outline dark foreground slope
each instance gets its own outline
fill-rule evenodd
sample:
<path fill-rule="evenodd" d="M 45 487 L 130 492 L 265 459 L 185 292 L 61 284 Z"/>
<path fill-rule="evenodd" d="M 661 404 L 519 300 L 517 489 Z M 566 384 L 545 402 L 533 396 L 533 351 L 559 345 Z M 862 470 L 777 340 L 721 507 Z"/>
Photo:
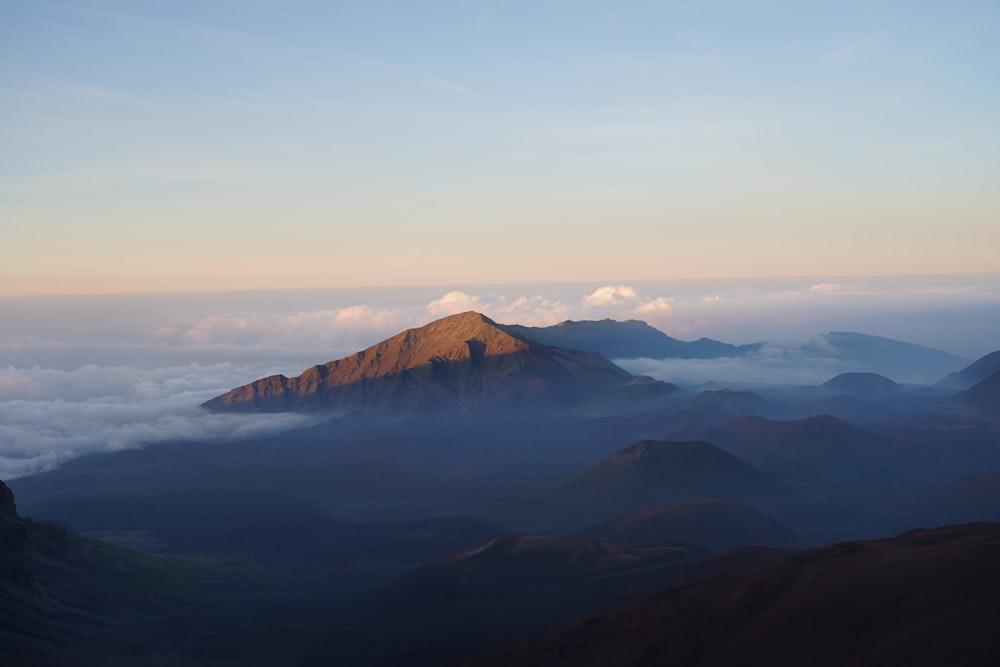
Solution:
<path fill-rule="evenodd" d="M 203 404 L 208 408 L 221 411 L 265 412 L 288 411 L 319 411 L 337 414 L 365 413 L 398 416 L 445 410 L 450 411 L 488 408 L 533 407 L 564 407 L 579 404 L 614 388 L 628 380 L 631 375 L 595 353 L 546 346 L 511 333 L 480 313 L 468 312 L 443 318 L 420 328 L 407 330 L 356 354 L 305 370 L 299 377 L 271 376 L 234 389 Z"/>
<path fill-rule="evenodd" d="M 1000 524 L 980 523 L 908 532 L 891 539 L 843 543 L 805 553 L 780 566 L 740 576 L 720 576 L 688 586 L 669 588 L 636 604 L 625 606 L 540 638 L 520 643 L 486 656 L 458 663 L 464 667 L 618 666 L 763 664 L 776 666 L 821 665 L 996 665 L 1000 659 L 1000 636 L 996 632 L 996 611 L 1000 602 Z"/>
<path fill-rule="evenodd" d="M 310 626 L 312 617 L 295 590 L 279 591 L 262 579 L 258 570 L 245 562 L 191 562 L 151 555 L 82 537 L 55 524 L 20 517 L 9 489 L 0 481 L 0 665 L 71 667 L 222 665 L 275 665 L 296 664 L 302 636 L 314 636 L 319 630 Z"/>

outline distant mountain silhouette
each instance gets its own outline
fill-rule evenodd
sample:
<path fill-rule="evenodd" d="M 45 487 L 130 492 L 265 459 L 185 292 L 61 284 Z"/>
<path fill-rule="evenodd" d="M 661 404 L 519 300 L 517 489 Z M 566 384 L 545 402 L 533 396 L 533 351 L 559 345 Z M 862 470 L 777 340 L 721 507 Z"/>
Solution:
<path fill-rule="evenodd" d="M 724 445 L 742 444 L 747 451 L 786 450 L 792 447 L 816 452 L 828 448 L 841 449 L 846 446 L 850 447 L 849 451 L 876 441 L 883 443 L 882 438 L 840 419 L 827 415 L 822 415 L 789 421 L 780 421 L 751 416 L 741 417 L 707 433 L 714 441 Z"/>
<path fill-rule="evenodd" d="M 700 392 L 689 400 L 689 404 L 693 407 L 708 407 L 721 409 L 732 416 L 739 416 L 750 415 L 772 417 L 778 416 L 782 410 L 752 392 L 726 389 L 704 391 Z"/>
<path fill-rule="evenodd" d="M 631 547 L 675 543 L 692 544 L 716 551 L 742 546 L 760 546 L 779 547 L 794 546 L 798 540 L 794 531 L 746 504 L 737 502 L 710 499 L 674 504 L 667 504 L 650 507 L 614 520 L 591 525 L 572 533 L 581 538 L 596 541 L 606 541 Z"/>
<path fill-rule="evenodd" d="M 986 355 L 959 371 L 951 373 L 934 385 L 947 390 L 958 391 L 965 390 L 982 381 L 1000 370 L 1000 349 Z"/>
<path fill-rule="evenodd" d="M 1000 416 L 1000 371 L 997 371 L 955 397 L 960 401 Z"/>
<path fill-rule="evenodd" d="M 734 419 L 719 427 L 703 432 L 701 436 L 712 441 L 727 451 L 768 471 L 807 477 L 824 476 L 857 476 L 863 473 L 875 474 L 882 463 L 890 453 L 890 442 L 884 437 L 829 415 L 822 415 L 789 421 L 779 421 L 750 416 Z"/>
<path fill-rule="evenodd" d="M 313 367 L 294 378 L 277 375 L 255 381 L 206 402 L 204 406 L 214 410 L 269 412 L 282 411 L 319 411 L 337 414 L 355 413 L 413 414 L 447 410 L 464 410 L 481 408 L 573 406 L 627 382 L 631 375 L 595 353 L 551 347 L 511 333 L 480 313 L 468 312 L 440 319 L 420 328 L 408 330 L 346 358 Z"/>
<path fill-rule="evenodd" d="M 547 635 L 518 643 L 487 655 L 454 663 L 456 667 L 497 667 L 504 665 L 560 666 L 565 667 L 696 665 L 712 667 L 727 665 L 806 665 L 850 667 L 901 664 L 929 667 L 944 664 L 993 665 L 1000 654 L 1000 638 L 995 631 L 995 609 L 1000 587 L 1000 569 L 995 566 L 1000 546 L 1000 524 L 982 523 L 908 532 L 891 539 L 842 543 L 806 552 L 784 564 L 745 575 L 715 577 L 691 585 L 669 588 L 641 601 L 606 612 Z"/>
<path fill-rule="evenodd" d="M 827 389 L 856 398 L 879 398 L 888 396 L 900 391 L 900 385 L 887 377 L 874 373 L 848 372 L 836 376 L 820 385 Z"/>
<path fill-rule="evenodd" d="M 620 321 L 606 319 L 598 321 L 566 321 L 550 327 L 530 327 L 518 325 L 504 325 L 505 329 L 522 337 L 548 345 L 594 352 L 610 359 L 629 358 L 644 358 L 663 359 L 668 358 L 699 359 L 740 356 L 759 348 L 759 344 L 743 345 L 734 345 L 707 338 L 686 342 L 671 337 L 644 322 L 636 320 Z"/>
<path fill-rule="evenodd" d="M 853 370 L 870 371 L 888 375 L 906 382 L 927 382 L 959 368 L 968 363 L 968 359 L 932 348 L 893 339 L 854 332 L 835 331 L 819 335 L 816 341 L 800 346 L 804 351 L 844 361 Z"/>
<path fill-rule="evenodd" d="M 777 482 L 710 443 L 694 441 L 657 441 L 647 440 L 628 447 L 571 477 L 554 490 L 557 502 L 608 517 L 632 512 L 655 505 L 711 498 L 751 501 L 757 499 L 773 499 L 786 493 Z"/>
<path fill-rule="evenodd" d="M 683 389 L 671 383 L 656 380 L 647 376 L 635 376 L 627 382 L 601 395 L 581 406 L 581 412 L 592 416 L 638 414 L 652 412 L 672 404 L 688 394 Z"/>

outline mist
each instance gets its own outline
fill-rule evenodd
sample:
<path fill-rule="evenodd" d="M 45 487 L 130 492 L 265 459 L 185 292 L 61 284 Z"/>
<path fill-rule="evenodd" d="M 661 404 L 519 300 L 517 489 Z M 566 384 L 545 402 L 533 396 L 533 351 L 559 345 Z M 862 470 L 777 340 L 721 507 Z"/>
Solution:
<path fill-rule="evenodd" d="M 854 281 L 783 280 L 749 284 L 736 281 L 425 287 L 225 293 L 0 298 L 4 318 L 0 324 L 0 478 L 10 479 L 49 469 L 82 454 L 123 449 L 172 440 L 222 440 L 273 432 L 307 424 L 317 418 L 298 415 L 218 415 L 198 408 L 202 402 L 232 388 L 272 374 L 297 375 L 310 366 L 341 358 L 401 331 L 452 313 L 475 309 L 501 323 L 547 326 L 569 319 L 640 319 L 679 339 L 689 340 L 705 336 L 736 344 L 770 341 L 750 358 L 704 360 L 619 360 L 626 370 L 689 386 L 707 382 L 816 384 L 850 368 L 836 361 L 803 352 L 797 346 L 828 330 L 853 330 L 935 347 L 973 359 L 997 348 L 1000 340 L 1000 277 Z"/>

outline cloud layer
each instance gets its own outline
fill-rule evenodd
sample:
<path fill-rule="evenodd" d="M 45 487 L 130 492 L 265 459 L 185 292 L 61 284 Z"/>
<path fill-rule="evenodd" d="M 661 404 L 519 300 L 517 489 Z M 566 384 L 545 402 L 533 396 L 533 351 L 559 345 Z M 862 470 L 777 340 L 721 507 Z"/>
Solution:
<path fill-rule="evenodd" d="M 231 388 L 273 373 L 296 375 L 309 366 L 340 358 L 403 330 L 449 314 L 475 309 L 500 322 L 545 327 L 569 319 L 641 319 L 671 335 L 686 340 L 706 336 L 733 343 L 773 341 L 750 358 L 705 360 L 633 360 L 622 363 L 628 370 L 691 386 L 710 381 L 737 383 L 817 383 L 846 370 L 830 359 L 804 353 L 796 345 L 828 330 L 852 330 L 930 345 L 974 359 L 996 348 L 1000 335 L 1000 279 L 987 280 L 867 281 L 805 281 L 765 285 L 661 283 L 441 289 L 413 288 L 362 293 L 320 292 L 127 297 L 0 300 L 0 368 L 0 480 L 50 468 L 86 452 L 109 451 L 178 439 L 219 440 L 277 431 L 307 423 L 311 419 L 293 415 L 218 415 L 199 410 L 198 404 Z"/>

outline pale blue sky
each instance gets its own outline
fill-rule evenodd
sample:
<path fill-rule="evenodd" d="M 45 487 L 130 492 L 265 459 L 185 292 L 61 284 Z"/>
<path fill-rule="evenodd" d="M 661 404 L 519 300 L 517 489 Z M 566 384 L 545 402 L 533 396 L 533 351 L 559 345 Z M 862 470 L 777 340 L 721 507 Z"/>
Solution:
<path fill-rule="evenodd" d="M 999 2 L 351 2 L 59 2 L 0 1 L 0 294 L 199 290 L 449 283 L 992 272 L 1000 270 L 1000 13 Z"/>

